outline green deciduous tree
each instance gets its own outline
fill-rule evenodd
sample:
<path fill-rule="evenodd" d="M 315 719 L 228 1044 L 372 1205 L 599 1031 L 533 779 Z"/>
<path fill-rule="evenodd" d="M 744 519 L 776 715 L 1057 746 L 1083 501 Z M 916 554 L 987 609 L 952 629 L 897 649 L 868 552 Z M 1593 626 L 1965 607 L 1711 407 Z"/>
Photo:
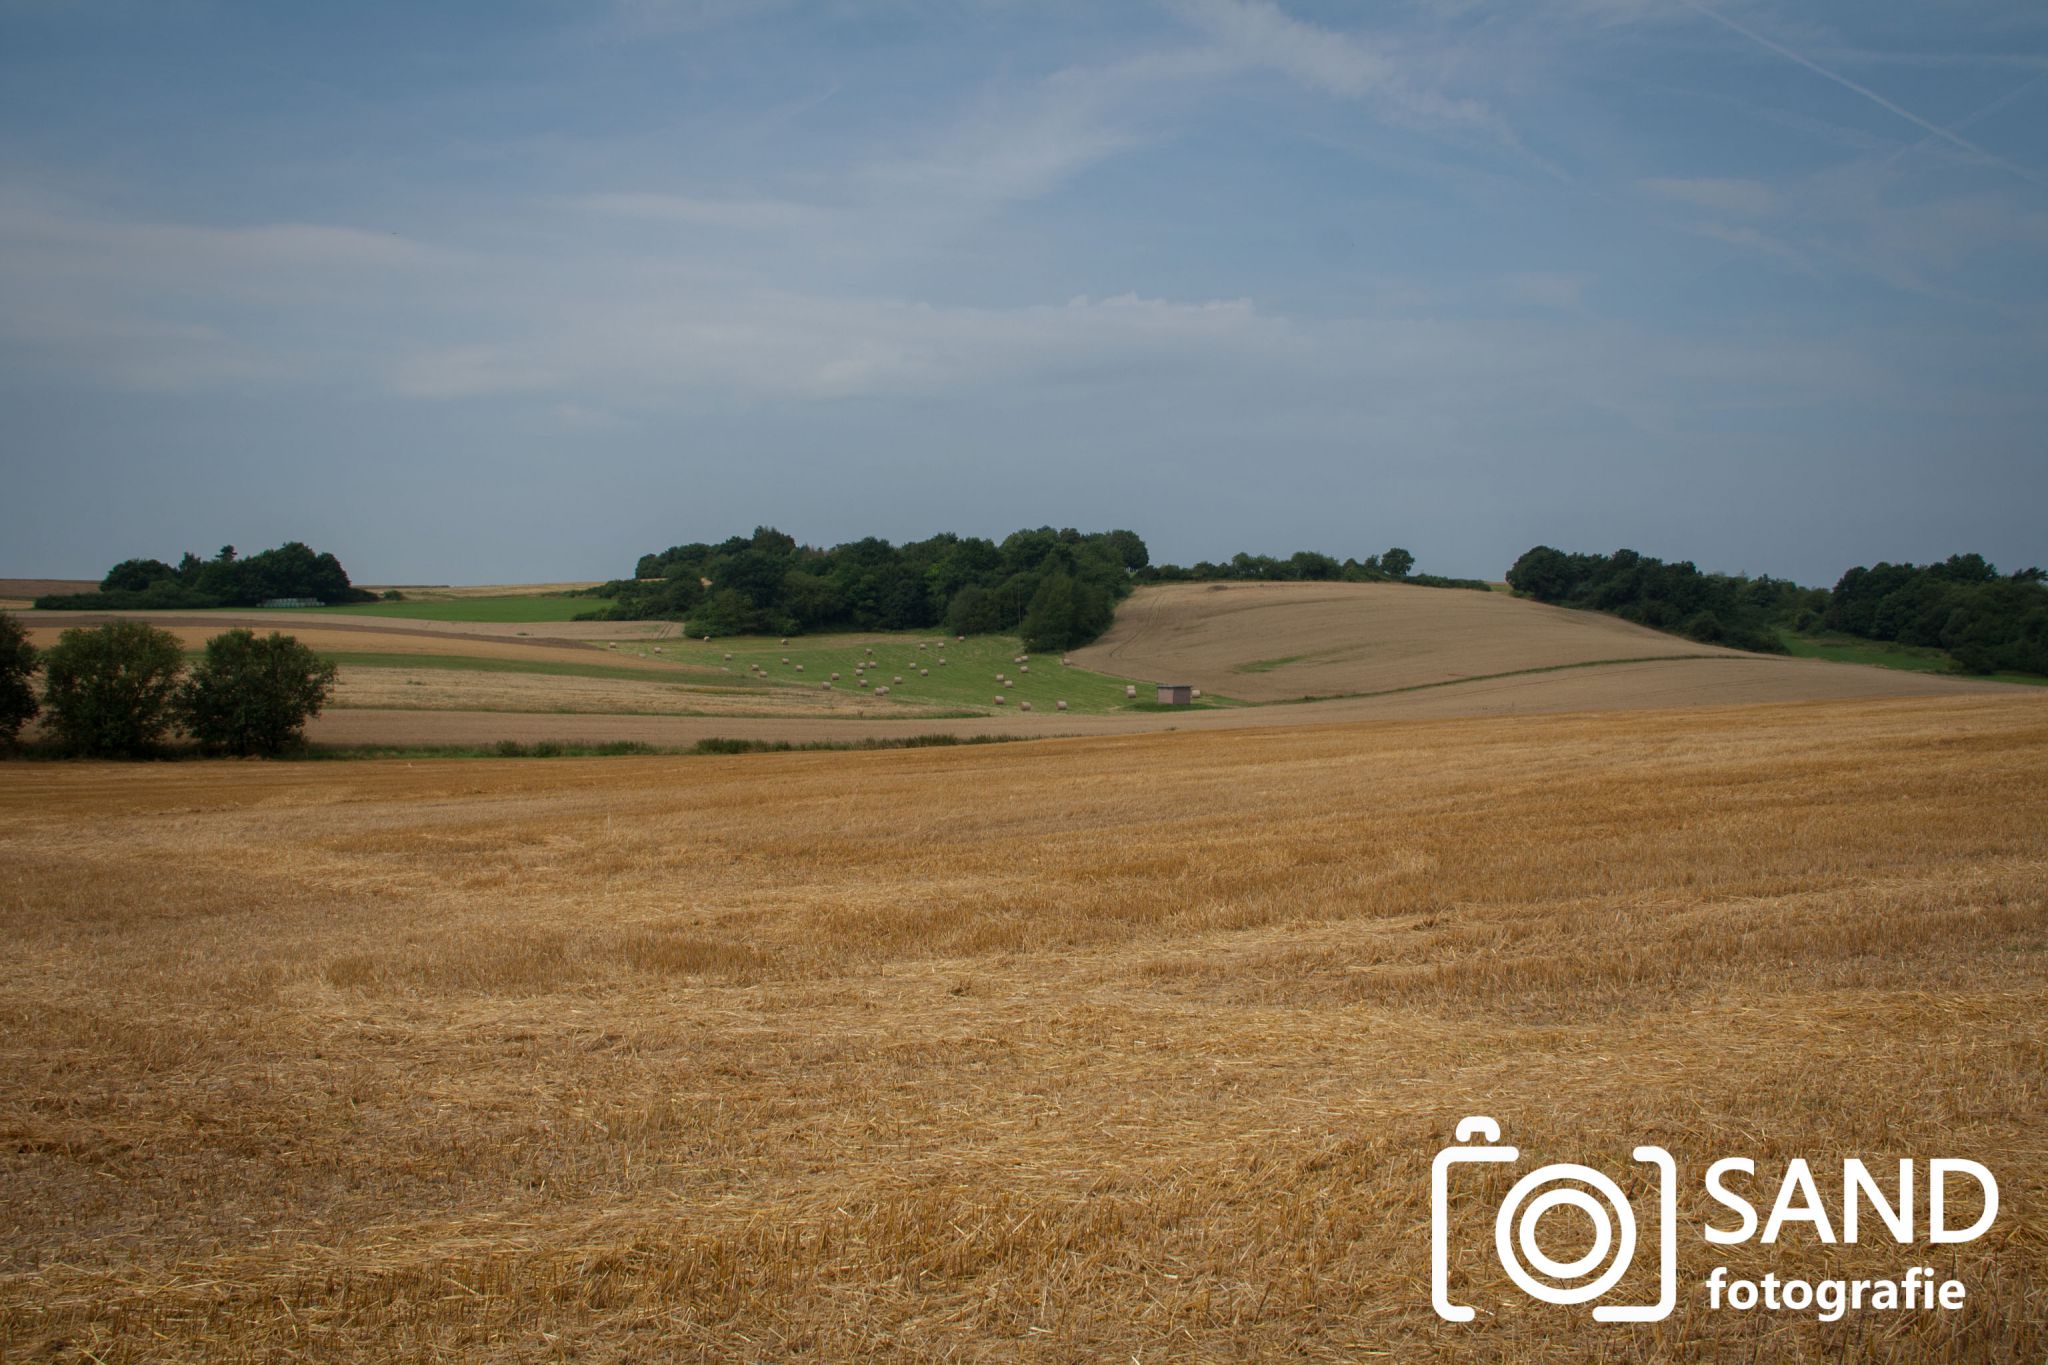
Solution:
<path fill-rule="evenodd" d="M 318 714 L 331 693 L 337 669 L 293 637 L 273 632 L 264 638 L 247 629 L 235 629 L 209 640 L 204 656 L 179 694 L 178 711 L 191 735 L 206 749 L 242 756 L 278 754 L 298 744 L 307 720 Z"/>
<path fill-rule="evenodd" d="M 133 558 L 116 565 L 106 574 L 100 585 L 102 591 L 142 591 L 159 582 L 174 578 L 177 572 L 172 566 L 152 558 Z"/>
<path fill-rule="evenodd" d="M 36 652 L 28 639 L 26 631 L 13 616 L 0 613 L 0 744 L 12 744 L 24 724 L 38 713 L 39 707 L 32 680 L 38 666 Z"/>
<path fill-rule="evenodd" d="M 174 703 L 185 662 L 176 636 L 138 621 L 120 620 L 95 628 L 66 630 L 44 657 L 45 678 L 44 697 L 50 731 L 61 745 L 75 752 L 97 756 L 146 754 L 158 745 L 174 721 Z"/>

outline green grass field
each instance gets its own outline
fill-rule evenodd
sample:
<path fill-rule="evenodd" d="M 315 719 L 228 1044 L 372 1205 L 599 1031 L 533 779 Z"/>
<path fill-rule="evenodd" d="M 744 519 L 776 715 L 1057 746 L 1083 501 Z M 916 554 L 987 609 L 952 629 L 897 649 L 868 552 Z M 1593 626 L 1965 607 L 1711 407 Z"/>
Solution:
<path fill-rule="evenodd" d="M 327 613 L 405 619 L 424 619 L 460 622 L 499 623 L 536 623 L 568 621 L 606 605 L 599 599 L 558 596 L 505 596 L 429 601 L 409 601 L 344 604 L 319 609 Z"/>
<path fill-rule="evenodd" d="M 1055 711 L 1063 699 L 1072 713 L 1097 714 L 1129 709 L 1124 679 L 1061 665 L 1059 654 L 1029 656 L 1028 664 L 1015 662 L 1024 652 L 1016 636 L 977 636 L 961 641 L 933 632 L 794 636 L 786 647 L 773 637 L 738 637 L 708 641 L 677 638 L 620 642 L 616 650 L 700 668 L 728 668 L 742 679 L 757 664 L 771 683 L 800 685 L 816 690 L 838 673 L 835 689 L 871 690 L 876 686 L 889 687 L 891 700 L 976 710 L 1013 710 L 1025 700 L 1037 711 Z M 1151 684 L 1140 684 L 1138 700 L 1152 702 Z M 998 694 L 1006 698 L 1003 707 L 993 705 Z M 998 671 L 1010 680 L 999 684 Z"/>
<path fill-rule="evenodd" d="M 1956 673 L 1953 659 L 1946 651 L 1936 648 L 1910 646 L 1841 634 L 1827 633 L 1807 635 L 1781 628 L 1777 635 L 1794 657 L 1879 666 L 1917 672 L 1947 674 Z M 1997 673 L 1985 676 L 1990 680 L 2030 685 L 2048 685 L 2048 677 L 2024 673 Z"/>

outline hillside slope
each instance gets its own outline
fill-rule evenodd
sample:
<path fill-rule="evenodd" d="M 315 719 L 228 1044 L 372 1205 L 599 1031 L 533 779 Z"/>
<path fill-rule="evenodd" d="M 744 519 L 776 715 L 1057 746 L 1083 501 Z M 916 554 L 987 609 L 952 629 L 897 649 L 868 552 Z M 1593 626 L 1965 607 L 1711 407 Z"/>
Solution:
<path fill-rule="evenodd" d="M 1112 674 L 1195 684 L 1206 691 L 1254 702 L 1378 692 L 1527 670 L 1623 660 L 1736 656 L 1738 652 L 1698 644 L 1601 615 L 1552 607 L 1498 593 L 1424 588 L 1397 584 L 1297 583 L 1196 583 L 1143 587 L 1121 608 L 1110 631 L 1096 643 L 1071 655 L 1077 664 Z"/>

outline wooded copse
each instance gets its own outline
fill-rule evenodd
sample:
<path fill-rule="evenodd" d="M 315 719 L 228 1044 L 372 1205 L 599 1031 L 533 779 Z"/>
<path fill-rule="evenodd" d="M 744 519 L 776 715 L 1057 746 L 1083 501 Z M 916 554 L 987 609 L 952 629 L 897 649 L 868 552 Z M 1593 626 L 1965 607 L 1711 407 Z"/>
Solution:
<path fill-rule="evenodd" d="M 826 549 L 800 545 L 793 537 L 768 527 L 715 545 L 697 542 L 642 556 L 633 577 L 590 590 L 613 604 L 591 615 L 602 619 L 685 619 L 693 633 L 706 635 L 785 634 L 832 629 L 897 630 L 940 629 L 957 635 L 1015 632 L 1031 650 L 1070 649 L 1094 639 L 1108 627 L 1116 604 L 1139 583 L 1218 579 L 1290 581 L 1402 581 L 1485 589 L 1483 581 L 1408 577 L 1414 557 L 1398 547 L 1360 561 L 1303 551 L 1285 559 L 1241 554 L 1226 562 L 1154 566 L 1143 538 L 1126 529 L 1087 533 L 1048 526 L 1016 531 L 999 542 L 947 533 L 900 546 L 872 537 Z"/>
<path fill-rule="evenodd" d="M 716 544 L 691 543 L 640 557 L 634 579 L 613 581 L 590 591 L 613 604 L 592 615 L 608 619 L 686 619 L 692 632 L 705 635 L 784 634 L 830 629 L 900 630 L 941 629 L 960 635 L 1015 630 L 1034 649 L 1063 649 L 1099 635 L 1149 555 L 1142 539 L 1130 531 L 1020 530 L 997 542 L 947 533 L 898 547 L 874 536 L 827 549 L 805 546 L 772 527 Z"/>
<path fill-rule="evenodd" d="M 210 561 L 188 551 L 176 566 L 151 558 L 128 559 L 110 568 L 96 593 L 47 595 L 34 600 L 38 609 L 83 610 L 190 609 L 257 606 L 275 599 L 311 599 L 328 605 L 375 600 L 375 594 L 354 587 L 336 557 L 295 540 L 275 548 L 240 558 L 233 546 L 226 546 Z"/>
<path fill-rule="evenodd" d="M 1881 563 L 1849 569 L 1832 589 L 1802 587 L 1783 579 L 1701 572 L 1691 561 L 1667 562 L 1623 548 L 1610 555 L 1569 553 L 1539 545 L 1521 556 L 1506 576 L 1513 590 L 1542 602 L 1604 612 L 1701 641 L 1764 652 L 1787 652 L 1779 632 L 1826 633 L 1946 650 L 1961 670 L 1978 673 L 2009 671 L 2048 674 L 2048 575 L 2035 566 L 2004 576 L 1980 554 L 1960 554 L 1929 565 Z"/>

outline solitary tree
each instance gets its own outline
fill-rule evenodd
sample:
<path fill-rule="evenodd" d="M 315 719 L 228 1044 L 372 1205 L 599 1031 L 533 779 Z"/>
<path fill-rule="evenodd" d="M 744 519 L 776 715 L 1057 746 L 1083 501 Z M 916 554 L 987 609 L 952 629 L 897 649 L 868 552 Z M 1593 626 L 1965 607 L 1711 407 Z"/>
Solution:
<path fill-rule="evenodd" d="M 13 616 L 0 613 L 0 744 L 12 744 L 24 724 L 35 715 L 40 708 L 31 682 L 37 666 L 36 652 L 29 641 L 25 630 Z"/>
<path fill-rule="evenodd" d="M 44 657 L 45 680 L 44 697 L 50 731 L 63 747 L 89 755 L 140 755 L 156 747 L 171 726 L 178 683 L 185 664 L 176 636 L 138 621 L 118 620 L 96 628 L 66 630 Z"/>
<path fill-rule="evenodd" d="M 1382 569 L 1394 578 L 1404 578 L 1412 570 L 1415 560 L 1410 552 L 1402 548 L 1395 547 L 1387 550 L 1379 557 Z"/>
<path fill-rule="evenodd" d="M 179 711 L 188 730 L 203 747 L 239 756 L 275 755 L 298 743 L 306 720 L 318 714 L 331 693 L 337 669 L 293 637 L 274 632 L 262 639 L 247 629 L 235 629 L 210 639 L 203 658 L 179 694 Z"/>

